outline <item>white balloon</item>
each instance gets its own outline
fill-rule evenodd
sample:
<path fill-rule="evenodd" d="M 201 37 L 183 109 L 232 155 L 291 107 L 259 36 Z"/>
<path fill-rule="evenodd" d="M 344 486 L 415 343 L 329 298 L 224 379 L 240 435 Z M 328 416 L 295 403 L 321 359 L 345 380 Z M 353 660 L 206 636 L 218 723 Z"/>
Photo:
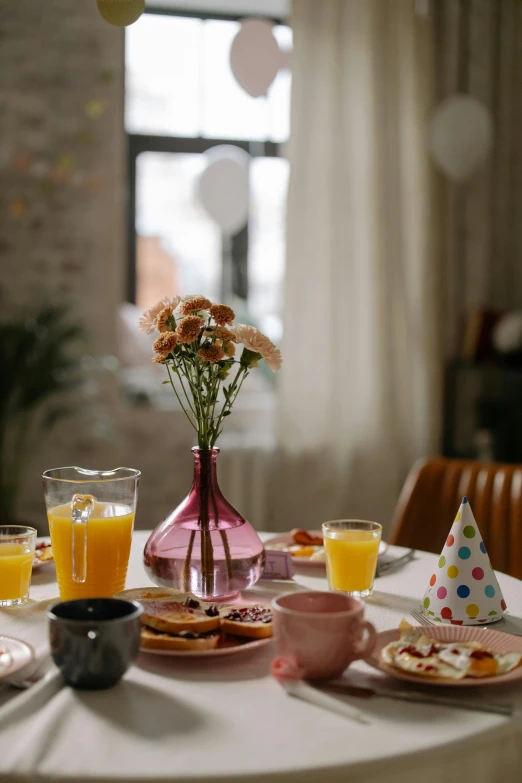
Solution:
<path fill-rule="evenodd" d="M 277 41 L 272 33 L 272 25 L 268 20 L 254 19 L 247 19 L 242 22 L 241 26 L 232 43 L 230 51 L 230 64 L 233 75 L 242 88 L 251 96 L 255 98 L 266 95 L 268 89 L 274 80 L 283 61 L 282 55 Z"/>
<path fill-rule="evenodd" d="M 221 145 L 211 149 L 205 154 L 208 159 L 208 164 L 200 176 L 197 184 L 199 200 L 209 215 L 220 227 L 225 234 L 232 235 L 238 232 L 246 223 L 248 219 L 249 203 L 249 166 L 250 156 L 245 151 L 231 145 Z"/>
<path fill-rule="evenodd" d="M 513 311 L 506 314 L 500 319 L 493 332 L 492 339 L 493 344 L 497 351 L 502 354 L 508 354 L 520 351 L 522 348 L 522 311 Z"/>
<path fill-rule="evenodd" d="M 493 139 L 493 127 L 490 113 L 486 107 L 474 98 L 464 95 L 454 95 L 441 103 L 435 111 L 430 122 L 428 138 L 428 147 L 434 160 L 441 170 L 453 181 L 462 182 L 469 178 L 487 158 Z"/>

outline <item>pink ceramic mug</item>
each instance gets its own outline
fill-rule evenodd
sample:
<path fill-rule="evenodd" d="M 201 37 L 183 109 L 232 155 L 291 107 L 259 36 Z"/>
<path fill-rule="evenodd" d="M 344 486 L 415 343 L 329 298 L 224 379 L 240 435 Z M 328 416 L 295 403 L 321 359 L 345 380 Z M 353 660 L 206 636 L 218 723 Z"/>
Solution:
<path fill-rule="evenodd" d="M 364 604 L 356 598 L 338 593 L 304 591 L 284 594 L 272 601 L 275 639 L 280 655 L 296 667 L 302 679 L 331 679 L 339 677 L 353 661 L 370 655 L 376 643 L 376 629 L 363 618 Z"/>

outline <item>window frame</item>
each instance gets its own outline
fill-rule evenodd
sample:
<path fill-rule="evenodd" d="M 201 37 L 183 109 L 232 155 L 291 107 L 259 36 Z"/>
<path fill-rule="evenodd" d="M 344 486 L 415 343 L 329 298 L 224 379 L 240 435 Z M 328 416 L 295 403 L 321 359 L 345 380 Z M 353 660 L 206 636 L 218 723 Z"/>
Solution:
<path fill-rule="evenodd" d="M 236 146 L 245 151 L 252 157 L 281 157 L 282 144 L 278 142 L 224 138 L 216 139 L 202 136 L 194 137 L 130 133 L 125 129 L 127 148 L 127 173 L 128 189 L 127 212 L 127 254 L 126 301 L 136 304 L 137 264 L 136 252 L 137 244 L 136 221 L 136 191 L 137 157 L 144 152 L 189 153 L 201 154 L 216 146 L 227 145 Z M 253 15 L 222 14 L 167 8 L 155 6 L 147 6 L 145 14 L 191 18 L 203 20 L 240 21 Z M 228 272 L 232 279 L 247 281 L 248 277 L 245 265 L 247 258 L 242 250 L 248 240 L 248 221 L 246 227 L 233 237 L 230 255 L 232 267 Z M 289 21 L 263 16 L 275 25 L 287 25 Z M 228 273 L 224 272 L 222 281 Z"/>

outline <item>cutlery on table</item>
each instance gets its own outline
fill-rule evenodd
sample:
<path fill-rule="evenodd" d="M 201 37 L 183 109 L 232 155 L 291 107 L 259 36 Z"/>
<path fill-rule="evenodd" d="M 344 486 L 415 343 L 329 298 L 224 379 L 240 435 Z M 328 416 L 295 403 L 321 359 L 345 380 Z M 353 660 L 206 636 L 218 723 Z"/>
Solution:
<path fill-rule="evenodd" d="M 416 550 L 411 549 L 403 555 L 392 560 L 386 560 L 380 563 L 378 561 L 376 569 L 376 577 L 380 577 L 399 569 L 414 559 L 416 554 Z"/>
<path fill-rule="evenodd" d="M 289 696 L 295 697 L 312 704 L 318 706 L 362 724 L 371 724 L 369 718 L 354 708 L 324 693 L 302 680 L 281 679 L 279 680 Z"/>
<path fill-rule="evenodd" d="M 357 686 L 343 682 L 334 682 L 321 685 L 320 687 L 345 695 L 363 698 L 379 697 L 404 701 L 408 702 L 453 707 L 473 711 L 483 712 L 509 716 L 513 715 L 513 705 L 467 699 L 436 694 L 430 694 L 418 691 L 403 690 L 399 691 L 393 691 L 383 688 L 372 688 Z"/>

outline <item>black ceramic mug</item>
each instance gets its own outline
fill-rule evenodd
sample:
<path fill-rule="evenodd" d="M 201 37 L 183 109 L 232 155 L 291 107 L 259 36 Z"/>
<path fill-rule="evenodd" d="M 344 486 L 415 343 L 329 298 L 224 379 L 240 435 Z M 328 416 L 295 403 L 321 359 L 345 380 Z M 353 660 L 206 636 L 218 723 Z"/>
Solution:
<path fill-rule="evenodd" d="M 142 606 L 135 602 L 110 598 L 95 598 L 74 600 L 58 603 L 49 610 L 51 655 L 65 680 L 72 687 L 82 689 L 99 689 L 111 687 L 119 681 L 139 652 Z"/>

